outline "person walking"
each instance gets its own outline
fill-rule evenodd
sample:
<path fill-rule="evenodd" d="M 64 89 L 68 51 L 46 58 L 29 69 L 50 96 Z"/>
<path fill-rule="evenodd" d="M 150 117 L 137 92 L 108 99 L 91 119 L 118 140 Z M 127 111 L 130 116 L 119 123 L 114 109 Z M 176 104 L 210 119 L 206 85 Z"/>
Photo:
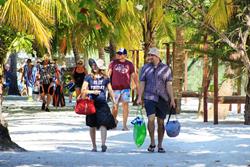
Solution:
<path fill-rule="evenodd" d="M 32 96 L 34 86 L 36 78 L 36 71 L 32 63 L 31 59 L 27 59 L 26 63 L 23 68 L 23 72 L 21 78 L 21 83 L 23 82 L 23 78 L 24 79 L 27 92 L 28 96 Z"/>
<path fill-rule="evenodd" d="M 50 63 L 49 55 L 45 54 L 44 57 L 44 59 L 41 66 L 39 67 L 40 83 L 40 90 L 41 98 L 43 101 L 41 109 L 47 111 L 45 112 L 49 112 L 49 105 L 51 101 L 51 97 L 53 94 L 53 77 L 55 69 L 54 70 Z M 47 96 L 47 98 L 44 97 Z"/>
<path fill-rule="evenodd" d="M 138 104 L 142 104 L 142 96 L 144 92 L 144 103 L 148 119 L 148 130 L 150 137 L 150 144 L 148 148 L 148 152 L 154 152 L 156 145 L 154 136 L 155 128 L 155 117 L 157 117 L 158 131 L 158 153 L 165 153 L 165 150 L 162 145 L 165 130 L 164 129 L 164 119 L 166 118 L 166 114 L 170 111 L 171 107 L 175 107 L 175 103 L 173 94 L 172 81 L 172 74 L 171 70 L 169 66 L 162 63 L 160 58 L 160 54 L 158 49 L 154 47 L 149 49 L 148 55 L 147 57 L 148 63 L 143 66 L 141 70 L 140 79 L 140 89 L 137 102 Z"/>
<path fill-rule="evenodd" d="M 65 100 L 63 90 L 63 82 L 62 78 L 63 72 L 61 72 L 61 70 L 58 64 L 57 65 L 57 61 L 55 58 L 53 63 L 51 63 L 53 68 L 55 69 L 55 73 L 53 81 L 53 101 L 52 103 L 55 108 L 56 106 L 56 110 L 58 106 L 64 107 L 65 105 Z"/>
<path fill-rule="evenodd" d="M 7 63 L 4 67 L 4 89 L 5 87 L 4 92 L 8 93 L 6 94 L 9 95 L 10 94 L 9 89 L 11 86 L 11 81 L 13 77 L 12 71 L 10 69 L 10 65 L 8 64 Z"/>
<path fill-rule="evenodd" d="M 84 81 L 85 75 L 86 77 L 87 72 L 86 68 L 84 66 L 84 61 L 81 59 L 77 61 L 77 64 L 72 73 L 72 75 L 75 85 L 76 97 L 78 97 L 81 92 L 82 85 Z"/>
<path fill-rule="evenodd" d="M 127 59 L 127 50 L 123 48 L 122 48 L 118 50 L 116 57 L 116 59 L 111 62 L 109 66 L 109 72 L 108 72 L 111 79 L 112 89 L 114 90 L 115 100 L 115 104 L 113 108 L 112 113 L 117 122 L 118 122 L 116 118 L 117 118 L 118 112 L 119 102 L 122 102 L 123 114 L 123 126 L 122 130 L 129 130 L 127 126 L 127 121 L 129 112 L 129 108 L 128 103 L 130 100 L 130 88 L 131 78 L 132 78 L 136 86 L 138 93 L 138 80 L 135 75 L 135 69 L 133 63 L 128 60 Z"/>
<path fill-rule="evenodd" d="M 102 152 L 106 152 L 107 148 L 106 143 L 107 134 L 107 130 L 114 128 L 116 125 L 115 120 L 112 114 L 108 105 L 106 95 L 106 91 L 108 90 L 111 97 L 114 102 L 114 96 L 112 88 L 110 82 L 110 80 L 107 74 L 105 74 L 106 67 L 104 65 L 104 61 L 101 59 L 96 60 L 90 59 L 89 64 L 91 68 L 92 69 L 90 74 L 85 77 L 81 92 L 81 96 L 87 96 L 91 99 L 94 100 L 94 105 L 96 109 L 96 113 L 91 115 L 87 115 L 86 118 L 86 125 L 90 127 L 90 135 L 93 147 L 92 151 L 95 152 L 97 151 L 96 138 L 96 129 L 100 129 L 101 135 L 101 150 Z"/>

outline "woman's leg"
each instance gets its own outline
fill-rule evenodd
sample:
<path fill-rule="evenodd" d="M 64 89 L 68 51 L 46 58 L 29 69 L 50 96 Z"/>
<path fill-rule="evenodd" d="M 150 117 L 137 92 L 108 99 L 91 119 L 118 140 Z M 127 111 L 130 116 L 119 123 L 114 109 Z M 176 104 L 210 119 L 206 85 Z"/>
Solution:
<path fill-rule="evenodd" d="M 96 128 L 94 127 L 90 127 L 90 135 L 93 147 L 92 151 L 97 151 L 96 140 Z"/>
<path fill-rule="evenodd" d="M 101 126 L 100 128 L 101 134 L 101 140 L 102 144 L 101 149 L 102 147 L 102 152 L 105 152 L 107 148 L 106 144 L 105 146 L 107 135 L 107 128 L 105 126 Z"/>

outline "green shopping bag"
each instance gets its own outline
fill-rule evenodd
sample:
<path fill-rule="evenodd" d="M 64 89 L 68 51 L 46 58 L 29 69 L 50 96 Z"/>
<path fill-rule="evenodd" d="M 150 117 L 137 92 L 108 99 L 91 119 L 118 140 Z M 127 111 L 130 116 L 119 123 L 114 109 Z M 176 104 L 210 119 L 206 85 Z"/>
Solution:
<path fill-rule="evenodd" d="M 134 141 L 136 145 L 138 148 L 141 147 L 144 142 L 144 141 L 146 137 L 146 126 L 142 113 L 142 109 L 138 109 L 137 113 L 137 117 L 132 121 L 131 122 L 134 126 L 133 131 L 133 135 Z"/>

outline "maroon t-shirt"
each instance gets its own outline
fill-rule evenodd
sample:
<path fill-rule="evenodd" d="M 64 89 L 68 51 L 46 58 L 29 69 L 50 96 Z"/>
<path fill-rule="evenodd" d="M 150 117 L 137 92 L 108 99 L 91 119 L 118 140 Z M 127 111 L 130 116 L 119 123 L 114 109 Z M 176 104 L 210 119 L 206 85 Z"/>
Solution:
<path fill-rule="evenodd" d="M 111 76 L 111 80 L 112 88 L 113 90 L 117 90 L 130 89 L 131 74 L 135 72 L 134 66 L 131 61 L 126 60 L 125 62 L 120 62 L 119 60 L 115 60 L 110 63 L 109 68 L 110 69 L 112 70 Z"/>

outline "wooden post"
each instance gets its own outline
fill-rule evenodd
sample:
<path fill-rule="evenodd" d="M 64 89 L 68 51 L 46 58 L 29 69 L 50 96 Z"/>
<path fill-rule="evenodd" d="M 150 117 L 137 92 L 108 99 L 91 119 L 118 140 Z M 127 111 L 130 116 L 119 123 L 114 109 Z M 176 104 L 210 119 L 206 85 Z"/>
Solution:
<path fill-rule="evenodd" d="M 174 41 L 172 44 L 172 61 L 173 59 L 172 65 L 172 69 L 174 69 L 174 63 L 175 65 L 174 61 L 175 51 L 176 46 Z"/>
<path fill-rule="evenodd" d="M 214 75 L 214 124 L 218 124 L 218 57 L 216 56 L 214 56 L 213 59 Z"/>
<path fill-rule="evenodd" d="M 136 59 L 135 56 L 134 52 L 135 54 L 135 50 L 131 50 L 132 52 L 132 60 L 135 67 L 136 60 L 135 62 Z M 134 102 L 134 89 L 132 89 L 132 102 Z"/>
<path fill-rule="evenodd" d="M 136 52 L 136 62 L 135 71 L 135 75 L 139 81 L 139 74 L 138 76 L 139 70 L 139 50 L 134 51 Z M 136 94 L 133 104 L 134 106 L 137 105 L 136 100 L 137 102 L 138 96 L 138 92 L 136 92 Z"/>
<path fill-rule="evenodd" d="M 237 95 L 240 96 L 241 94 L 241 85 L 242 81 L 242 77 L 240 74 L 240 76 L 237 80 Z M 241 105 L 239 102 L 237 105 L 237 113 L 240 113 L 241 111 Z"/>
<path fill-rule="evenodd" d="M 207 122 L 208 120 L 208 111 L 207 106 L 208 88 L 207 89 L 208 85 L 208 57 L 205 53 L 203 60 L 203 106 L 204 118 L 204 122 Z M 205 35 L 204 40 L 204 51 L 206 52 L 208 48 L 207 39 L 207 35 Z"/>
<path fill-rule="evenodd" d="M 187 91 L 188 87 L 188 53 L 186 50 L 185 55 L 185 60 L 184 61 L 185 65 L 184 69 L 185 67 L 184 80 L 184 91 Z"/>
<path fill-rule="evenodd" d="M 170 44 L 168 43 L 162 43 L 166 45 L 166 64 L 169 65 L 170 65 L 171 62 L 170 57 Z"/>
<path fill-rule="evenodd" d="M 136 73 L 138 71 L 139 67 L 139 50 L 136 50 Z"/>

